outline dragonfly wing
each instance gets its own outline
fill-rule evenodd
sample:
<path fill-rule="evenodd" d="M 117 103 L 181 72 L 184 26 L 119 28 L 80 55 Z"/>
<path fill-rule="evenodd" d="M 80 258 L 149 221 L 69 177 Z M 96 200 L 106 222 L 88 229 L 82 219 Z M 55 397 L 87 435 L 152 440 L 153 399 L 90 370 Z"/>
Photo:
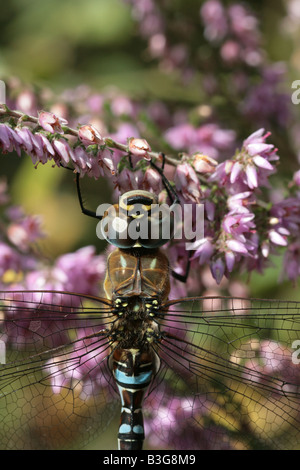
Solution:
<path fill-rule="evenodd" d="M 104 430 L 112 418 L 119 400 L 113 389 L 112 377 L 107 365 L 110 349 L 106 331 L 112 319 L 109 300 L 63 292 L 16 291 L 14 292 L 0 292 L 0 309 L 1 313 L 0 330 L 0 446 L 4 449 L 51 449 L 81 447 L 96 434 Z"/>
<path fill-rule="evenodd" d="M 160 438 L 151 437 L 155 447 L 161 440 L 169 447 L 186 449 L 269 448 L 280 448 L 289 449 L 298 444 L 300 435 L 300 372 L 295 349 L 300 336 L 300 303 L 249 299 L 217 297 L 206 298 L 196 297 L 167 302 L 159 312 L 158 319 L 163 338 L 154 346 L 161 360 L 161 367 L 152 385 L 148 399 L 149 418 L 146 423 Z"/>

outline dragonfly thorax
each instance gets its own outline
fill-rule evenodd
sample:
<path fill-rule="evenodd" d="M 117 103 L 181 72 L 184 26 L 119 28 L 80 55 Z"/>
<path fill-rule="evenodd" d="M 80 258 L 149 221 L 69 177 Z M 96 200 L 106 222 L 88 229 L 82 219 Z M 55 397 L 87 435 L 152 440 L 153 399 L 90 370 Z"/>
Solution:
<path fill-rule="evenodd" d="M 138 296 L 134 296 L 127 299 L 116 299 L 114 312 L 118 317 L 116 321 L 113 324 L 110 334 L 111 341 L 116 345 L 117 344 L 123 348 L 130 348 L 134 347 L 146 350 L 149 344 L 160 338 L 159 328 L 153 318 L 155 315 L 155 307 L 157 307 L 157 300 L 150 304 L 151 299 L 144 299 Z"/>
<path fill-rule="evenodd" d="M 107 298 L 115 301 L 119 298 L 126 299 L 132 297 L 139 297 L 158 300 L 160 303 L 167 299 L 170 290 L 169 271 L 169 263 L 167 258 L 159 249 L 145 250 L 141 249 L 129 250 L 125 250 L 116 248 L 108 257 L 107 262 L 107 269 L 104 284 L 104 288 Z"/>

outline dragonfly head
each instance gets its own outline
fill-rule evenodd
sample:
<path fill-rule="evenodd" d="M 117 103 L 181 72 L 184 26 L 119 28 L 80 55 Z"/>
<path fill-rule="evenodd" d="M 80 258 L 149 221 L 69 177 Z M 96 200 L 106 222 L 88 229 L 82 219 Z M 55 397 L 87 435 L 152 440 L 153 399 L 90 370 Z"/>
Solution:
<path fill-rule="evenodd" d="M 136 190 L 124 193 L 119 199 L 119 204 L 112 205 L 104 214 L 101 223 L 101 230 L 104 237 L 109 243 L 119 248 L 125 249 L 136 248 L 157 248 L 165 244 L 173 238 L 174 232 L 174 208 L 165 204 L 159 204 L 157 195 L 148 191 Z"/>

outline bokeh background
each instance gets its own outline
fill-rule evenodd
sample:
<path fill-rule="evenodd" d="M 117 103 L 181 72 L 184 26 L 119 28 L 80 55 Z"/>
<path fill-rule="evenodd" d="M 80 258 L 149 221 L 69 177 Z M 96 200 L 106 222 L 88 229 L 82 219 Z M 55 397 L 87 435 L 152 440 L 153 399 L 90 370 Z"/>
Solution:
<path fill-rule="evenodd" d="M 254 26 L 249 18 L 249 45 L 253 41 L 254 52 L 250 58 L 236 60 L 234 47 L 222 48 L 228 38 L 214 36 L 199 13 L 205 2 L 197 0 L 164 0 L 160 2 L 109 0 L 43 0 L 12 0 L 1 5 L 0 26 L 0 78 L 8 85 L 8 91 L 19 97 L 19 106 L 26 106 L 37 95 L 53 109 L 59 109 L 67 90 L 74 102 L 86 93 L 118 94 L 131 100 L 151 104 L 163 104 L 170 113 L 176 113 L 199 125 L 210 120 L 236 132 L 238 143 L 259 127 L 272 131 L 272 141 L 278 147 L 282 165 L 274 182 L 280 188 L 285 186 L 299 166 L 300 137 L 299 106 L 291 104 L 292 82 L 300 78 L 300 5 L 298 0 L 257 0 L 238 2 L 224 1 L 220 3 L 225 7 L 236 4 L 245 6 L 258 19 Z M 88 244 L 96 245 L 99 253 L 106 248 L 95 236 L 96 222 L 85 218 L 79 210 L 72 174 L 47 165 L 34 168 L 29 157 L 9 154 L 1 157 L 1 176 L 7 177 L 12 203 L 21 204 L 27 212 L 42 215 L 47 238 L 40 243 L 40 248 L 49 260 Z M 254 296 L 300 299 L 297 288 L 285 281 L 278 284 L 282 260 L 277 256 L 263 274 L 242 275 Z M 82 185 L 87 206 L 94 208 L 107 199 L 112 189 L 108 181 L 94 181 L 89 180 Z M 169 150 L 165 141 L 160 141 L 158 130 L 153 131 L 145 116 L 139 115 L 140 129 L 144 130 L 154 150 Z M 151 3 L 156 4 L 164 19 L 163 29 L 155 23 L 160 15 L 147 18 L 147 9 Z M 259 86 L 263 87 L 254 99 L 250 100 L 251 91 Z M 171 48 L 165 53 L 162 29 Z M 102 442 L 104 449 L 110 445 Z M 247 104 L 248 112 L 242 112 Z M 126 111 L 122 117 L 126 123 Z"/>

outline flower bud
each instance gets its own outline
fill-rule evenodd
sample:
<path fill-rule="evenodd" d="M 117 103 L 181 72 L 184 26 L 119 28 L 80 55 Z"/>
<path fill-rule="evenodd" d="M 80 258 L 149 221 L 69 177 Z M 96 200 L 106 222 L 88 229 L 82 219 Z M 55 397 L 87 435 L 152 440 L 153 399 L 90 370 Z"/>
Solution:
<path fill-rule="evenodd" d="M 151 159 L 147 153 L 151 151 L 151 147 L 145 139 L 137 138 L 130 138 L 128 142 L 128 146 L 129 152 L 133 155 L 141 157 L 143 157 L 147 160 Z"/>
<path fill-rule="evenodd" d="M 194 168 L 196 172 L 204 174 L 211 173 L 214 171 L 216 166 L 217 166 L 218 162 L 212 158 L 206 155 L 200 154 L 194 154 L 193 156 L 192 165 Z"/>
<path fill-rule="evenodd" d="M 103 145 L 104 141 L 99 132 L 93 126 L 89 125 L 85 125 L 85 126 L 80 127 L 78 133 L 79 139 L 82 141 L 85 146 L 93 145 L 97 144 L 98 145 Z"/>
<path fill-rule="evenodd" d="M 62 131 L 61 125 L 65 125 L 68 123 L 65 119 L 57 117 L 55 114 L 44 111 L 43 111 L 39 113 L 39 115 L 38 122 L 41 127 L 48 132 L 53 133 L 58 133 L 63 134 L 63 129 Z"/>

